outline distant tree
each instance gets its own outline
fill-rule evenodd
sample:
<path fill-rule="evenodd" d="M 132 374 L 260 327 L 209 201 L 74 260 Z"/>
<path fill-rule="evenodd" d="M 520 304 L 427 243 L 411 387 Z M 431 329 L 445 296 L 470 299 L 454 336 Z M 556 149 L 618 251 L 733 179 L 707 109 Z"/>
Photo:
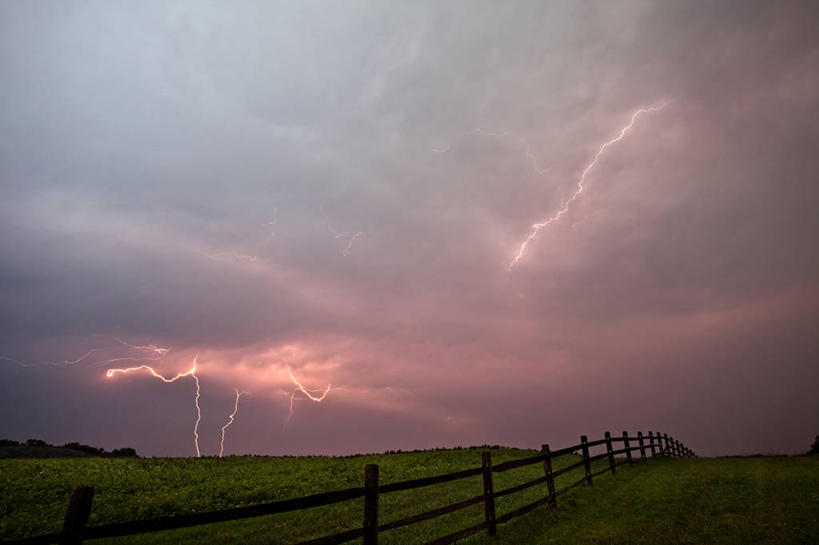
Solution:
<path fill-rule="evenodd" d="M 106 454 L 104 449 L 94 447 L 87 445 L 81 444 L 77 442 L 71 442 L 63 445 L 64 448 L 66 448 L 83 452 L 96 456 L 103 456 Z"/>
<path fill-rule="evenodd" d="M 52 446 L 50 445 L 44 441 L 39 439 L 28 439 L 25 444 L 26 446 L 33 447 L 45 447 Z"/>
<path fill-rule="evenodd" d="M 817 435 L 814 442 L 811 447 L 811 448 L 808 453 L 809 455 L 812 454 L 819 454 L 819 435 Z"/>
<path fill-rule="evenodd" d="M 115 449 L 111 452 L 110 456 L 115 457 L 137 457 L 137 454 L 134 448 L 121 448 L 119 449 Z"/>
<path fill-rule="evenodd" d="M 17 441 L 6 439 L 0 439 L 0 447 L 20 446 L 22 444 Z"/>

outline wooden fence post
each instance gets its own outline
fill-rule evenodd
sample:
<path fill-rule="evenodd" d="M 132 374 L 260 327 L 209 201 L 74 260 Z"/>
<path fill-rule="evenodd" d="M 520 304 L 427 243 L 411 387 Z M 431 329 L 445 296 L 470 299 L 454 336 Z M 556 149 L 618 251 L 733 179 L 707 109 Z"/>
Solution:
<path fill-rule="evenodd" d="M 652 458 L 656 457 L 656 451 L 655 447 L 654 440 L 653 432 L 650 431 L 648 436 L 649 440 L 649 445 L 651 450 L 651 454 Z"/>
<path fill-rule="evenodd" d="M 676 451 L 678 457 L 682 457 L 681 445 L 679 441 L 675 439 Z"/>
<path fill-rule="evenodd" d="M 591 487 L 593 486 L 591 472 L 589 450 L 587 443 L 587 436 L 583 435 L 581 437 L 582 454 L 583 458 L 583 464 L 585 475 L 585 482 L 586 486 Z"/>
<path fill-rule="evenodd" d="M 482 452 L 482 470 L 485 510 L 485 520 L 487 524 L 487 534 L 491 536 L 496 536 L 496 528 L 494 495 L 491 456 L 491 452 Z"/>
<path fill-rule="evenodd" d="M 622 434 L 624 441 L 624 447 L 626 451 L 627 460 L 630 467 L 633 464 L 632 457 L 630 446 L 629 439 L 627 431 L 623 431 Z"/>
<path fill-rule="evenodd" d="M 658 455 L 663 457 L 664 453 L 665 455 L 663 447 L 662 436 L 660 432 L 656 432 L 655 436 L 656 436 L 657 445 L 659 450 Z"/>
<path fill-rule="evenodd" d="M 546 481 L 548 497 L 549 498 L 548 503 L 552 508 L 556 507 L 556 503 L 554 479 L 552 474 L 551 453 L 549 444 L 543 444 L 541 453 L 544 455 L 544 469 Z"/>
<path fill-rule="evenodd" d="M 607 453 L 608 460 L 609 464 L 609 468 L 612 475 L 615 475 L 615 465 L 612 444 L 610 432 L 606 431 L 605 433 L 605 437 Z"/>
<path fill-rule="evenodd" d="M 640 450 L 641 459 L 641 463 L 646 461 L 646 455 L 643 435 L 642 431 L 638 431 L 638 442 Z"/>
<path fill-rule="evenodd" d="M 68 508 L 65 516 L 62 534 L 59 543 L 61 545 L 80 545 L 83 540 L 83 535 L 87 525 L 91 510 L 94 491 L 93 487 L 81 487 L 74 490 L 69 502 Z"/>
<path fill-rule="evenodd" d="M 364 486 L 365 490 L 364 501 L 364 528 L 363 545 L 377 545 L 378 541 L 378 513 L 379 491 L 379 467 L 375 464 L 367 464 L 365 467 L 365 481 Z"/>
<path fill-rule="evenodd" d="M 666 456 L 671 456 L 671 453 L 669 449 L 669 438 L 667 433 L 663 433 L 664 444 L 665 442 L 664 452 Z"/>

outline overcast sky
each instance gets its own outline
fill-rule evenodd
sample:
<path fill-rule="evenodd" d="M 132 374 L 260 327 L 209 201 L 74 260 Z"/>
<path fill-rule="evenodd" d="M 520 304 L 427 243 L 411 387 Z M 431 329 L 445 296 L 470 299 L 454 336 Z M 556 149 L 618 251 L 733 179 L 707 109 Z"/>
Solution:
<path fill-rule="evenodd" d="M 142 371 L 105 378 L 107 368 L 149 365 L 168 377 L 188 371 L 195 355 L 201 391 L 201 454 L 217 454 L 220 429 L 234 405 L 234 388 L 247 391 L 225 442 L 225 453 L 325 454 L 477 444 L 557 447 L 608 431 L 667 431 L 703 455 L 806 451 L 819 429 L 819 123 L 819 11 L 815 2 L 86 2 L 0 2 L 0 437 L 132 447 L 144 455 L 193 456 L 194 381 L 188 376 L 168 385 Z M 288 367 L 307 389 L 332 389 L 321 404 L 297 395 L 286 430 L 292 384 Z M 563 210 L 559 219 L 539 230 L 511 271 L 507 270 L 533 225 Z M 606 142 L 618 137 L 639 109 L 648 108 L 619 140 L 602 150 L 573 201 L 580 177 Z"/>

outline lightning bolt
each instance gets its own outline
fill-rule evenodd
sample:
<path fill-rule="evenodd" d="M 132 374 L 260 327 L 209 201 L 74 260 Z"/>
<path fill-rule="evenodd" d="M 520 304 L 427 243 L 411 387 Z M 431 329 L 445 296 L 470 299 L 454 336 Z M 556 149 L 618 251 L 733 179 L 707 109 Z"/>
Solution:
<path fill-rule="evenodd" d="M 544 168 L 540 166 L 537 158 L 533 152 L 531 146 L 526 138 L 518 134 L 508 130 L 500 132 L 495 132 L 485 131 L 480 128 L 476 128 L 471 131 L 464 133 L 451 143 L 443 147 L 430 149 L 431 153 L 441 154 L 448 153 L 456 142 L 470 134 L 477 134 L 481 136 L 502 139 L 512 139 L 521 147 L 526 157 L 530 162 L 533 170 L 535 174 L 541 177 L 545 176 L 548 172 Z"/>
<path fill-rule="evenodd" d="M 115 338 L 116 341 L 125 346 L 136 350 L 152 352 L 159 356 L 164 356 L 171 350 L 168 348 L 163 348 L 159 347 L 154 344 L 142 345 L 134 345 L 126 342 L 118 338 Z"/>
<path fill-rule="evenodd" d="M 233 258 L 237 260 L 246 261 L 251 263 L 257 261 L 258 255 L 241 254 L 241 253 L 226 251 L 222 251 L 213 253 L 209 253 L 202 251 L 201 253 L 207 257 L 215 260 L 222 256 L 228 256 Z"/>
<path fill-rule="evenodd" d="M 220 448 L 219 455 L 220 459 L 223 455 L 225 435 L 226 429 L 231 426 L 234 422 L 235 417 L 238 411 L 238 405 L 240 397 L 249 393 L 244 391 L 240 392 L 238 389 L 234 389 L 235 395 L 235 402 L 233 411 L 229 414 L 227 423 L 221 427 L 221 431 Z"/>
<path fill-rule="evenodd" d="M 363 234 L 363 232 L 359 231 L 352 234 L 352 235 L 342 253 L 344 257 L 348 256 L 352 246 L 355 240 Z M 342 233 L 345 234 L 350 234 L 348 233 Z"/>
<path fill-rule="evenodd" d="M 166 383 L 171 383 L 185 377 L 190 376 L 194 379 L 195 385 L 195 392 L 194 403 L 196 411 L 196 419 L 193 430 L 195 451 L 197 458 L 201 456 L 199 445 L 199 439 L 198 430 L 201 419 L 201 410 L 199 405 L 200 391 L 200 385 L 198 377 L 196 373 L 198 354 L 193 359 L 192 366 L 189 370 L 178 374 L 173 377 L 168 378 L 160 374 L 150 366 L 146 365 L 142 365 L 128 368 L 111 368 L 106 371 L 106 377 L 110 378 L 117 374 L 126 374 L 143 370 Z"/>
<path fill-rule="evenodd" d="M 320 208 L 323 216 L 324 216 L 327 229 L 330 232 L 334 239 L 338 239 L 346 237 L 349 237 L 348 241 L 345 247 L 342 251 L 342 256 L 348 256 L 355 240 L 364 234 L 362 231 L 338 231 L 333 228 L 327 215 L 324 211 L 323 205 Z"/>
<path fill-rule="evenodd" d="M 288 416 L 284 425 L 285 431 L 294 414 L 294 405 L 295 397 L 298 392 L 301 392 L 307 396 L 307 398 L 317 403 L 322 402 L 330 391 L 331 387 L 330 383 L 325 390 L 320 394 L 314 393 L 320 390 L 315 390 L 311 391 L 303 386 L 295 377 L 290 367 L 288 365 L 288 372 L 291 380 L 296 386 L 291 393 Z"/>
<path fill-rule="evenodd" d="M 534 154 L 528 141 L 523 137 L 510 131 L 497 132 L 487 132 L 477 127 L 474 132 L 485 136 L 497 138 L 510 138 L 517 141 L 524 151 L 525 155 L 529 160 L 535 173 L 542 177 L 546 175 L 546 170 L 540 167 L 537 158 Z"/>
<path fill-rule="evenodd" d="M 0 356 L 0 360 L 7 361 L 11 362 L 25 368 L 27 368 L 35 366 L 37 364 L 33 364 L 25 363 L 19 360 L 10 357 L 4 356 Z"/>
<path fill-rule="evenodd" d="M 59 367 L 76 364 L 87 359 L 90 355 L 103 350 L 102 348 L 95 348 L 90 350 L 78 358 L 71 360 L 64 360 L 49 362 L 51 366 Z M 35 367 L 43 365 L 50 365 L 47 363 L 25 363 L 19 360 L 5 356 L 0 356 L 0 360 L 8 361 L 16 364 L 22 367 L 27 368 Z"/>
<path fill-rule="evenodd" d="M 278 207 L 272 207 L 273 213 L 273 217 L 271 221 L 265 222 L 262 226 L 266 228 L 271 228 L 270 234 L 266 240 L 268 240 L 275 236 L 275 231 L 272 230 L 272 227 L 275 226 L 278 221 Z"/>
<path fill-rule="evenodd" d="M 210 259 L 217 260 L 222 257 L 229 257 L 239 261 L 244 261 L 249 263 L 253 263 L 259 260 L 259 253 L 263 248 L 276 234 L 271 228 L 278 223 L 278 207 L 272 207 L 273 215 L 271 220 L 260 225 L 266 229 L 271 229 L 270 234 L 261 241 L 252 245 L 253 254 L 240 252 L 228 251 L 208 252 L 201 249 L 199 252 Z"/>
<path fill-rule="evenodd" d="M 200 385 L 198 377 L 195 375 L 196 361 L 198 355 L 194 358 L 193 369 L 191 375 L 195 382 L 195 395 L 194 402 L 197 415 L 193 430 L 194 440 L 194 444 L 197 458 L 201 456 L 199 446 L 199 440 L 198 429 L 201 419 L 201 410 L 199 405 L 200 393 Z"/>
<path fill-rule="evenodd" d="M 574 193 L 566 200 L 562 204 L 559 210 L 543 221 L 533 224 L 529 234 L 520 245 L 517 253 L 511 262 L 507 265 L 507 271 L 511 271 L 522 257 L 529 243 L 536 237 L 540 230 L 557 221 L 567 212 L 570 206 L 583 192 L 585 188 L 584 184 L 587 176 L 597 163 L 606 149 L 622 140 L 641 115 L 662 110 L 668 103 L 655 107 L 641 108 L 634 112 L 628 124 L 622 128 L 617 136 L 606 142 L 599 148 L 592 161 L 583 170 Z"/>
<path fill-rule="evenodd" d="M 102 350 L 101 348 L 96 348 L 89 351 L 80 357 L 74 360 L 64 360 L 58 361 L 53 363 L 53 365 L 58 366 L 71 365 L 76 364 L 82 361 L 92 354 L 98 352 Z"/>

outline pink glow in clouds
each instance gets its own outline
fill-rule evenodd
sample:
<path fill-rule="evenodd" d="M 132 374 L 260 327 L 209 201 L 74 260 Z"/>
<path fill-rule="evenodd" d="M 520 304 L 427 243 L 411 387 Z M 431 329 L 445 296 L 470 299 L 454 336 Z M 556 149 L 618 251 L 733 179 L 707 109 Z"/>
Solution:
<path fill-rule="evenodd" d="M 150 3 L 101 3 L 43 10 L 29 2 L 0 2 L 0 126 L 0 437 L 135 448 L 141 455 L 334 454 L 475 444 L 558 445 L 607 431 L 661 429 L 683 438 L 700 454 L 803 452 L 816 435 L 819 307 L 819 156 L 816 3 L 714 3 L 578 2 L 483 4 L 428 3 L 325 5 L 321 10 L 250 0 L 239 9 L 230 3 L 162 8 Z"/>

